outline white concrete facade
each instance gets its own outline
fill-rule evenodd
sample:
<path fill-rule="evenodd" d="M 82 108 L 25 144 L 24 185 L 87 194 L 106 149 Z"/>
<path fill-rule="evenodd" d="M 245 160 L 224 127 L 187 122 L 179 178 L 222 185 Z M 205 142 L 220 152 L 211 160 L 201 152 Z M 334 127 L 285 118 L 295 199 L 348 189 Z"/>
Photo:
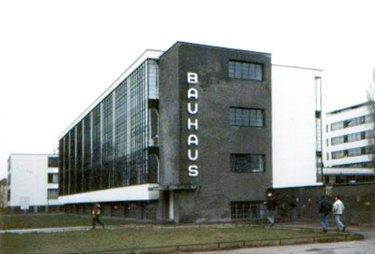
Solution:
<path fill-rule="evenodd" d="M 11 154 L 8 160 L 8 188 L 10 196 L 9 195 L 8 207 L 15 208 L 19 208 L 22 210 L 27 210 L 33 207 L 44 207 L 59 204 L 57 197 L 52 198 L 48 198 L 49 192 L 57 193 L 58 189 L 58 181 L 54 180 L 49 182 L 49 176 L 50 174 L 50 179 L 57 178 L 52 176 L 58 176 L 58 167 L 49 167 L 48 158 L 51 157 L 57 158 L 57 155 L 39 154 Z"/>
<path fill-rule="evenodd" d="M 323 138 L 323 151 L 324 173 L 326 175 L 373 175 L 374 171 L 370 167 L 372 160 L 372 152 L 369 150 L 372 145 L 372 133 L 374 126 L 371 109 L 368 103 L 364 103 L 362 104 L 356 105 L 327 113 L 323 120 L 324 125 Z"/>
<path fill-rule="evenodd" d="M 126 202 L 133 201 L 143 201 L 158 200 L 160 195 L 158 190 L 151 190 L 159 186 L 158 184 L 141 184 L 143 185 L 138 185 L 121 187 L 82 193 L 79 194 L 67 195 L 59 197 L 59 202 L 63 204 L 78 204 L 85 203 L 108 202 L 117 202 L 122 201 Z"/>
<path fill-rule="evenodd" d="M 316 155 L 319 136 L 317 129 L 316 112 L 320 110 L 320 89 L 317 90 L 317 80 L 321 82 L 322 71 L 315 69 L 297 67 L 278 65 L 272 65 L 272 136 L 273 166 L 273 188 L 308 186 L 317 185 L 317 159 Z"/>

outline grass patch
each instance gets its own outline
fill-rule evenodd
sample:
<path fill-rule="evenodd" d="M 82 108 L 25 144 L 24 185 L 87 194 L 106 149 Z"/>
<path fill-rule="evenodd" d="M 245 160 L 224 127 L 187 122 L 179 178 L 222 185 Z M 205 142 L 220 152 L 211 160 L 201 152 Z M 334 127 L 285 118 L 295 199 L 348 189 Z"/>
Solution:
<path fill-rule="evenodd" d="M 183 245 L 189 245 L 246 240 L 260 240 L 293 237 L 300 237 L 301 234 L 312 237 L 318 235 L 315 233 L 304 233 L 292 231 L 278 230 L 271 230 L 262 228 L 244 227 L 229 227 L 225 228 L 221 227 L 185 228 L 151 228 L 126 228 L 110 230 L 96 230 L 76 232 L 72 232 L 41 234 L 30 234 L 18 235 L 12 234 L 0 235 L 0 240 L 1 244 L 0 248 L 1 252 L 10 253 L 24 252 L 51 253 L 67 253 L 103 251 L 137 248 L 148 248 L 166 246 L 182 246 L 181 249 L 189 249 L 189 246 L 183 247 Z"/>
<path fill-rule="evenodd" d="M 108 229 L 54 233 L 10 234 L 0 234 L 0 253 L 74 253 L 106 251 L 146 248 L 150 251 L 158 250 L 162 252 L 167 250 L 174 251 L 177 245 L 179 250 L 200 250 L 220 248 L 229 248 L 273 245 L 302 243 L 307 242 L 311 239 L 326 240 L 327 234 L 280 229 L 259 227 L 227 225 L 211 225 L 199 227 L 148 226 L 138 227 L 133 226 Z M 79 226 L 88 226 L 92 224 L 89 217 L 85 218 L 69 215 L 54 215 L 28 216 L 0 216 L 3 229 L 46 227 Z M 105 220 L 106 225 L 122 224 L 124 220 L 110 220 Z"/>
<path fill-rule="evenodd" d="M 35 228 L 63 227 L 86 226 L 91 226 L 91 218 L 88 216 L 66 215 L 56 214 L 44 214 L 42 215 L 8 215 L 0 216 L 0 230 L 9 229 Z M 125 224 L 125 221 L 120 219 L 104 219 L 103 217 L 102 221 L 107 225 L 112 225 Z"/>

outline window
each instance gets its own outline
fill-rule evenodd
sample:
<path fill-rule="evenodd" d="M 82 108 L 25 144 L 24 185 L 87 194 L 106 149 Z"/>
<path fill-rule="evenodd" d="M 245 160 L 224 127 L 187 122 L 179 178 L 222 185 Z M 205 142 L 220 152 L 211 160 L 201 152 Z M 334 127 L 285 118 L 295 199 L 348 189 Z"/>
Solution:
<path fill-rule="evenodd" d="M 48 193 L 47 198 L 50 199 L 57 199 L 58 197 L 58 189 L 48 189 Z"/>
<path fill-rule="evenodd" d="M 246 62 L 236 61 L 229 61 L 228 69 L 229 73 L 229 77 L 232 78 L 248 80 L 253 80 L 262 81 L 263 79 L 263 66 L 262 64 Z"/>
<path fill-rule="evenodd" d="M 362 116 L 345 120 L 344 121 L 336 122 L 331 124 L 331 131 L 339 130 L 340 129 L 347 128 L 364 124 L 372 121 L 371 116 L 372 115 L 365 115 L 367 116 Z"/>
<path fill-rule="evenodd" d="M 250 173 L 263 172 L 265 171 L 265 167 L 264 156 L 263 154 L 231 154 L 230 157 L 230 167 L 232 172 L 243 173 Z"/>
<path fill-rule="evenodd" d="M 335 122 L 337 123 L 332 123 L 331 126 L 331 131 L 339 130 L 340 129 L 344 128 L 344 123 L 342 122 Z"/>
<path fill-rule="evenodd" d="M 58 173 L 48 173 L 48 183 L 50 183 L 57 184 L 58 182 Z"/>
<path fill-rule="evenodd" d="M 264 127 L 264 110 L 262 109 L 240 108 L 235 107 L 231 107 L 230 110 L 230 125 L 233 126 L 247 127 L 260 128 Z"/>
<path fill-rule="evenodd" d="M 331 138 L 331 143 L 332 145 L 336 145 L 344 143 L 344 136 L 339 136 L 337 137 Z"/>
<path fill-rule="evenodd" d="M 367 146 L 363 147 L 355 148 L 344 150 L 332 152 L 331 156 L 333 160 L 334 159 L 338 159 L 346 157 L 351 157 L 363 155 L 369 154 L 373 153 L 371 151 L 372 147 L 370 146 Z"/>
<path fill-rule="evenodd" d="M 361 140 L 362 133 L 361 135 L 360 131 L 359 133 L 355 133 L 351 134 L 348 135 L 348 142 L 353 142 Z"/>
<path fill-rule="evenodd" d="M 231 219 L 256 219 L 260 218 L 261 210 L 261 203 L 259 202 L 239 201 L 233 201 L 230 203 L 231 213 Z"/>
<path fill-rule="evenodd" d="M 59 165 L 58 157 L 57 156 L 55 157 L 48 157 L 48 167 L 58 167 Z"/>
<path fill-rule="evenodd" d="M 336 151 L 331 153 L 331 158 L 333 159 L 337 159 L 344 158 L 347 154 L 345 150 L 341 150 L 343 151 Z"/>
<path fill-rule="evenodd" d="M 364 121 L 366 122 L 364 123 L 369 123 L 373 122 L 373 115 L 365 115 L 367 116 L 363 116 L 365 117 Z"/>

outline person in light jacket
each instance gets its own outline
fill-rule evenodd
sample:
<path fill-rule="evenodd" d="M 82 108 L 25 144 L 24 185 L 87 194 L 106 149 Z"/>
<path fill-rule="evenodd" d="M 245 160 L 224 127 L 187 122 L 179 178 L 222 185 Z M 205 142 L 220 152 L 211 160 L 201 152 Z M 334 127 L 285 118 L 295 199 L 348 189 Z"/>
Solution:
<path fill-rule="evenodd" d="M 346 228 L 346 227 L 342 222 L 342 217 L 345 208 L 343 203 L 339 195 L 338 194 L 335 198 L 336 201 L 334 202 L 332 210 L 333 213 L 335 218 L 336 226 L 337 227 L 339 231 L 344 232 Z"/>

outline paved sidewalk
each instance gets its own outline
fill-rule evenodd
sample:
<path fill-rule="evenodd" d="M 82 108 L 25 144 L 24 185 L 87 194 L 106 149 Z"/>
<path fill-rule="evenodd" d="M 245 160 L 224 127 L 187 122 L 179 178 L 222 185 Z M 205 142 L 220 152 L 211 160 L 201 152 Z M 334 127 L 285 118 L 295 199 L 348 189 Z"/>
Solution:
<path fill-rule="evenodd" d="M 347 230 L 350 233 L 356 233 L 364 235 L 365 240 L 359 241 L 350 241 L 327 243 L 316 243 L 299 245 L 279 246 L 252 248 L 246 248 L 233 250 L 198 252 L 193 252 L 190 254 L 266 254 L 299 254 L 303 253 L 314 254 L 375 254 L 375 226 L 349 226 Z M 321 231 L 321 229 L 318 225 L 310 224 L 282 224 L 274 227 L 276 228 L 285 228 L 304 231 L 306 230 Z M 335 228 L 331 228 L 330 231 L 334 232 Z"/>
<path fill-rule="evenodd" d="M 87 231 L 91 229 L 91 227 L 78 226 L 76 227 L 66 227 L 46 228 L 40 228 L 20 229 L 14 229 L 0 230 L 0 234 L 21 234 L 40 233 L 56 233 L 60 232 L 79 231 Z"/>

